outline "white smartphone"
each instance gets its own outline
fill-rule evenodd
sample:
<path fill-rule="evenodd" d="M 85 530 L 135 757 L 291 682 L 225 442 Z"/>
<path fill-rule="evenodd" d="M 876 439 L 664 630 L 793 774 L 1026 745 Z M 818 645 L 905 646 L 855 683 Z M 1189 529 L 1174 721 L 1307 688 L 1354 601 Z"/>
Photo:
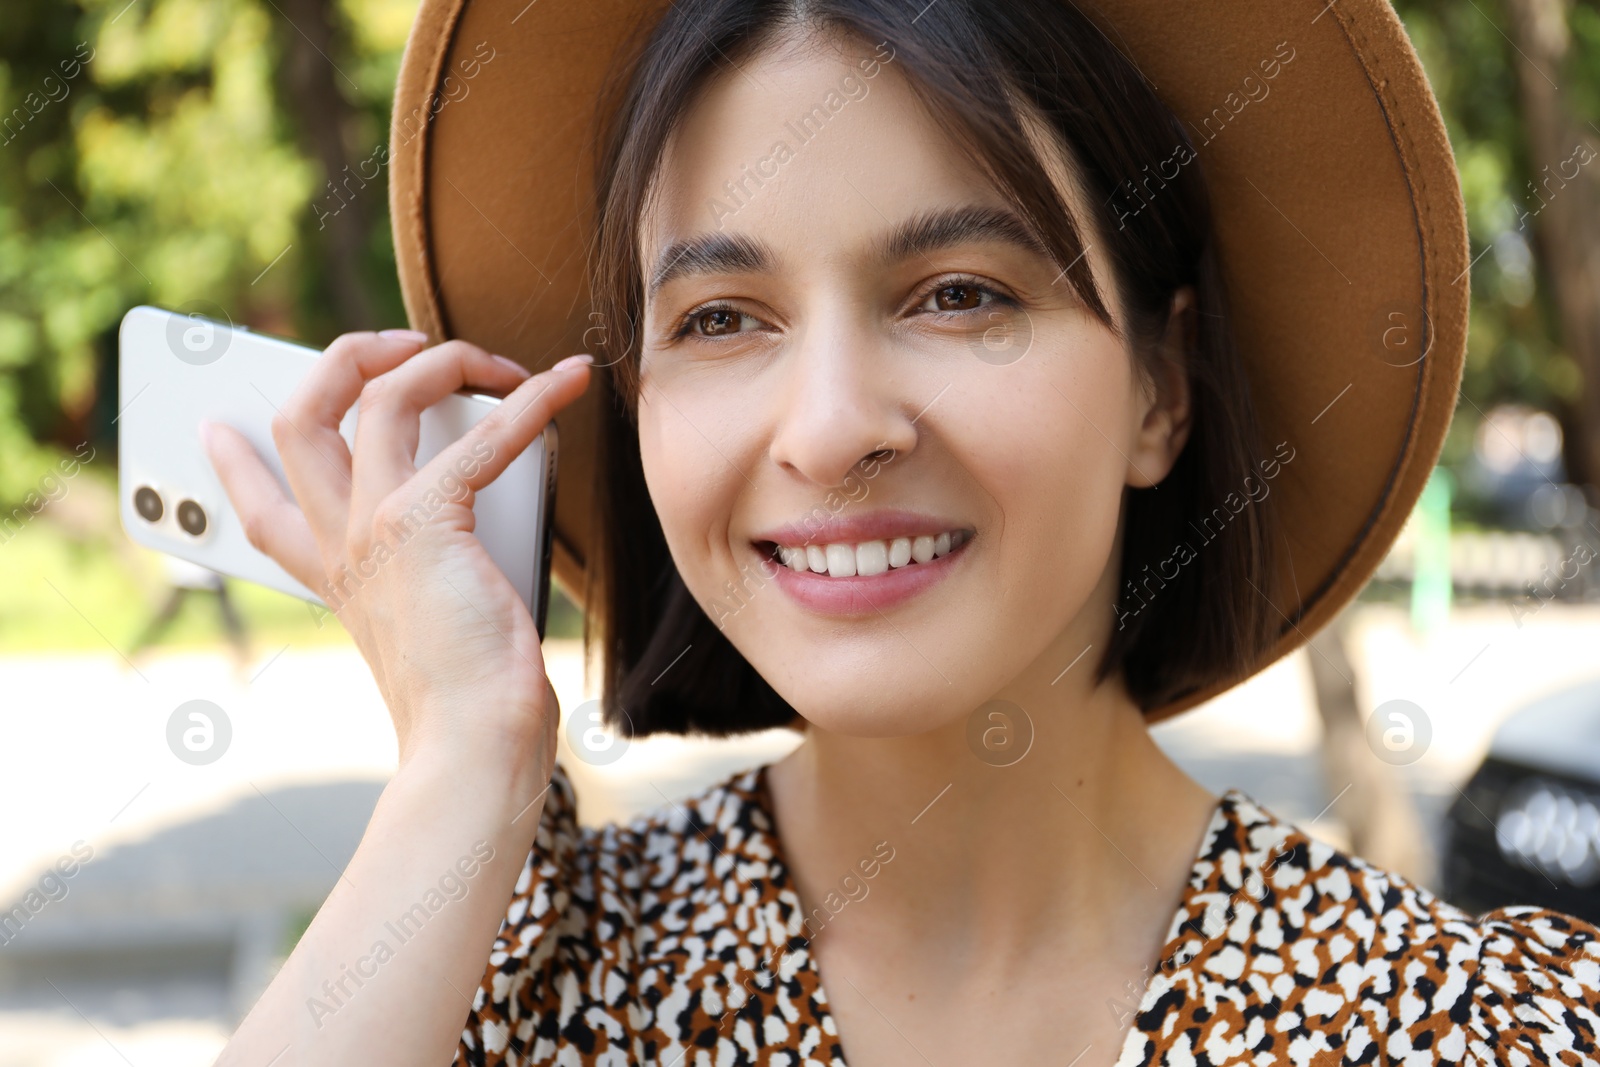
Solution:
<path fill-rule="evenodd" d="M 318 592 L 307 588 L 249 542 L 198 439 L 201 420 L 226 423 L 243 433 L 290 493 L 270 431 L 270 421 L 320 354 L 319 350 L 196 314 L 139 305 L 124 315 L 119 336 L 118 480 L 121 520 L 126 533 L 136 542 L 226 575 L 251 581 L 336 609 L 353 596 L 384 560 L 359 561 L 343 581 Z M 549 594 L 549 567 L 558 439 L 553 423 L 474 499 L 475 534 L 524 600 L 543 638 Z M 416 462 L 419 469 L 501 402 L 496 397 L 462 392 L 454 394 L 422 412 Z M 353 446 L 358 404 L 341 422 L 340 433 Z M 441 496 L 460 490 L 448 485 Z"/>

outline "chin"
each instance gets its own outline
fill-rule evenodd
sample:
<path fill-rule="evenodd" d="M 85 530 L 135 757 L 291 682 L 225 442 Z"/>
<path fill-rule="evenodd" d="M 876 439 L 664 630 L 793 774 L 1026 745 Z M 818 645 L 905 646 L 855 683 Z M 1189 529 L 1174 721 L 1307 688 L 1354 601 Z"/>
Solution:
<path fill-rule="evenodd" d="M 948 695 L 940 705 L 924 700 L 908 700 L 904 688 L 894 692 L 870 692 L 848 687 L 840 692 L 818 694 L 813 684 L 809 692 L 790 695 L 782 693 L 810 727 L 839 736 L 867 739 L 882 739 L 910 737 L 940 730 L 963 720 L 964 711 L 948 704 Z"/>
<path fill-rule="evenodd" d="M 772 663 L 759 656 L 750 662 L 811 727 L 833 734 L 864 739 L 908 737 L 963 726 L 968 715 L 1002 685 L 1002 678 L 979 679 L 970 671 L 953 672 L 943 667 L 948 683 L 927 662 L 900 642 L 898 651 L 857 663 L 841 663 L 829 669 L 814 665 L 819 657 L 798 658 L 792 662 Z"/>

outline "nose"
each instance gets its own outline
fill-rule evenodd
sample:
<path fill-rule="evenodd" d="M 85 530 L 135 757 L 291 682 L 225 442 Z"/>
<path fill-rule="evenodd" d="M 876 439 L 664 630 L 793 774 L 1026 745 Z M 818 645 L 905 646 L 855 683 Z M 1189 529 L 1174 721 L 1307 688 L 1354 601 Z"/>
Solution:
<path fill-rule="evenodd" d="M 784 399 L 778 408 L 779 423 L 769 446 L 769 459 L 780 467 L 821 487 L 842 485 L 853 468 L 868 457 L 892 449 L 897 456 L 910 451 L 917 442 L 917 402 L 898 381 L 886 349 L 855 330 L 825 329 L 816 323 L 785 355 Z"/>

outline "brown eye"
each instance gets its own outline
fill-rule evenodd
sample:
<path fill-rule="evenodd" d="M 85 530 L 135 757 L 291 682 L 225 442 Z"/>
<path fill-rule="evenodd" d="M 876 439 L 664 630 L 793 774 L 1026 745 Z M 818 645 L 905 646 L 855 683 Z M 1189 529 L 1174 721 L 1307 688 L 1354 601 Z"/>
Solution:
<path fill-rule="evenodd" d="M 982 290 L 976 286 L 957 284 L 943 287 L 936 291 L 934 295 L 935 302 L 940 311 L 951 311 L 970 310 L 982 304 Z"/>
<path fill-rule="evenodd" d="M 695 321 L 699 324 L 701 333 L 707 337 L 739 332 L 744 317 L 737 310 L 717 308 L 708 310 L 695 317 Z"/>

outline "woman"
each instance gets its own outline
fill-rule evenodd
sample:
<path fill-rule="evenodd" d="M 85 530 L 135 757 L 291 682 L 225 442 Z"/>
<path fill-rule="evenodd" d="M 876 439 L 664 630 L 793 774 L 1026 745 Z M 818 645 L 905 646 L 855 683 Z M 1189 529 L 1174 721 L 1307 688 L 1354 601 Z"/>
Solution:
<path fill-rule="evenodd" d="M 207 446 L 257 545 L 317 588 L 452 465 L 412 466 L 418 411 L 462 386 L 509 395 L 458 447 L 493 450 L 472 484 L 481 489 L 561 411 L 564 446 L 556 573 L 585 597 L 604 641 L 607 718 L 622 733 L 731 732 L 786 723 L 805 735 L 795 754 L 621 827 L 579 829 L 571 785 L 554 761 L 557 711 L 531 619 L 451 503 L 340 612 L 381 684 L 400 739 L 400 765 L 346 874 L 230 1046 L 224 1062 L 539 1063 L 1594 1063 L 1600 1008 L 1600 930 L 1533 907 L 1470 917 L 1400 878 L 1307 838 L 1236 790 L 1214 797 L 1165 758 L 1146 727 L 1232 685 L 1295 646 L 1355 594 L 1412 505 L 1443 440 L 1464 345 L 1466 248 L 1460 201 L 1436 109 L 1392 11 L 1374 0 L 1196 12 L 1190 4 L 1121 3 L 1103 24 L 1048 0 L 791 0 L 569 5 L 425 2 L 408 49 L 396 103 L 393 208 L 411 330 L 341 336 L 274 428 L 295 500 L 289 501 L 235 433 L 213 427 Z M 591 203 L 579 191 L 590 99 L 600 120 Z M 496 350 L 538 365 L 548 343 L 583 350 L 534 377 Z M 352 451 L 335 428 L 358 397 L 362 415 Z M 583 308 L 575 256 L 588 249 L 592 304 Z M 1410 348 L 1385 333 L 1410 314 Z M 590 485 L 602 517 L 589 536 Z"/>

